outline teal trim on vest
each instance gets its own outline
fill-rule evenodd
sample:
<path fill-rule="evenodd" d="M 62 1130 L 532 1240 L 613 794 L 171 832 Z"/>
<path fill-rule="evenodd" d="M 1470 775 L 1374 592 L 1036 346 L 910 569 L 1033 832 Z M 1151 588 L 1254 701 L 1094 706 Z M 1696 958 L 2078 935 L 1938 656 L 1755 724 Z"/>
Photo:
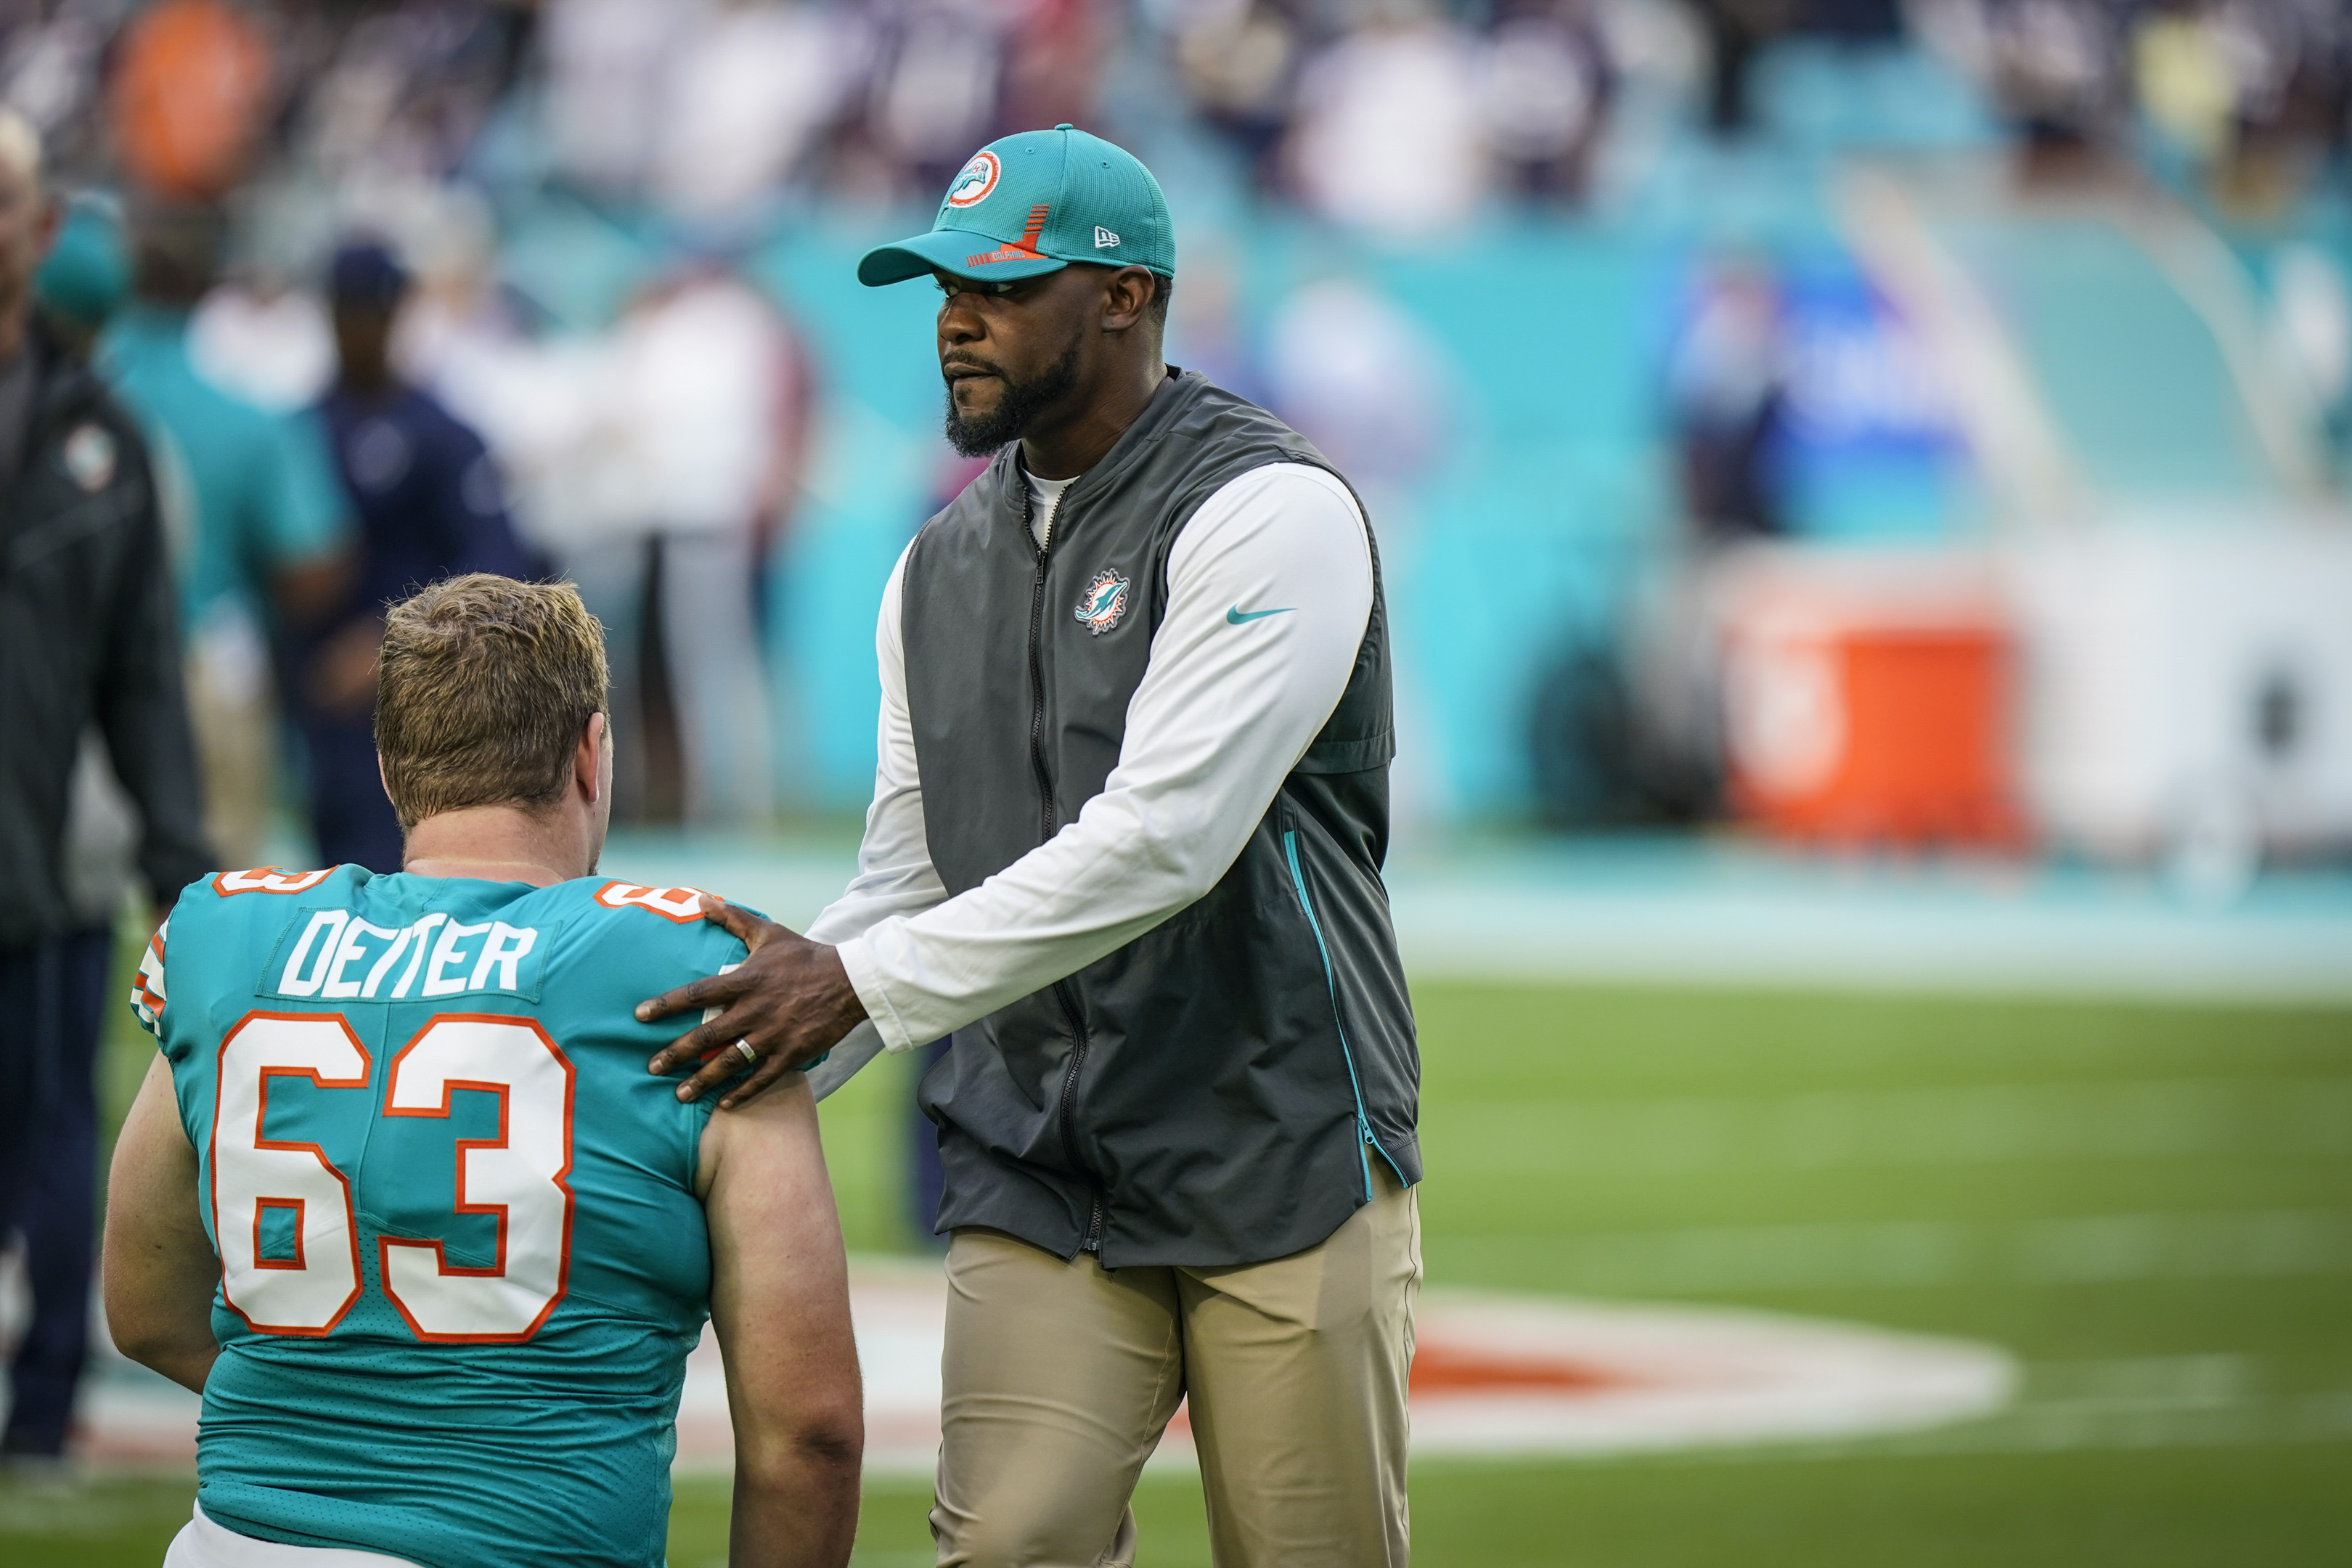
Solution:
<path fill-rule="evenodd" d="M 1381 1146 L 1365 1111 L 1360 1082 L 1357 1072 L 1352 1047 L 1349 1045 L 1336 978 L 1297 856 L 1296 829 L 1284 833 L 1285 852 L 1298 900 L 1313 931 L 1329 994 L 1334 1022 L 1347 1065 L 1350 1088 L 1354 1094 L 1359 1131 L 1363 1145 L 1381 1152 L 1383 1159 L 1407 1186 L 1412 1184 Z M 1366 1202 L 1374 1198 L 1367 1155 L 1362 1165 Z"/>

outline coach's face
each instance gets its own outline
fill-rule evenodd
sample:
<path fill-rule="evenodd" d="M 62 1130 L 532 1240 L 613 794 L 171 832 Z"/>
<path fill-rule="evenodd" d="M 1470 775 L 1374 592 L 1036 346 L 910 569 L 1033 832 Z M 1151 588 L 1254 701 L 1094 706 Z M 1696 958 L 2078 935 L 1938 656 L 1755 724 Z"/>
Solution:
<path fill-rule="evenodd" d="M 1119 362 L 1124 340 L 1147 316 L 1154 286 L 1149 268 L 1076 265 L 1001 288 L 945 274 L 936 275 L 943 297 L 937 321 L 938 346 L 948 401 L 946 429 L 950 442 L 967 456 L 982 456 L 1010 440 L 1079 416 L 1095 400 L 1097 388 Z"/>

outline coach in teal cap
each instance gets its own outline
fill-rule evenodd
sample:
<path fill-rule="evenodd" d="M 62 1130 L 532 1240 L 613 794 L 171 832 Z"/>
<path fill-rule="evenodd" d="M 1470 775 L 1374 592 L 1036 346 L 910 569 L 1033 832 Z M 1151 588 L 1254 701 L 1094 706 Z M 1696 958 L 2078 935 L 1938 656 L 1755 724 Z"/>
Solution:
<path fill-rule="evenodd" d="M 1167 205 L 1156 179 L 1134 155 L 1106 141 L 1065 124 L 1003 138 L 977 153 L 950 184 L 930 232 L 867 252 L 858 266 L 858 280 L 871 287 L 891 284 L 939 272 L 990 281 L 1012 281 L 1061 269 L 1072 262 L 1110 266 L 1142 265 L 1164 279 L 1174 275 L 1174 247 Z"/>
<path fill-rule="evenodd" d="M 822 1096 L 877 1053 L 953 1042 L 921 1078 L 917 1104 L 937 1130 L 948 1302 L 933 1528 L 943 1563 L 1133 1563 L 1131 1492 L 1181 1398 L 1192 1412 L 1219 1568 L 1407 1563 L 1405 1461 L 1420 1163 L 1414 1026 L 1379 867 L 1388 838 L 1391 659 L 1376 552 L 1359 499 L 1326 457 L 1273 414 L 1163 358 L 1174 249 L 1159 185 L 1125 151 L 1065 125 L 993 142 L 958 172 L 929 233 L 867 253 L 858 273 L 869 286 L 928 277 L 940 290 L 933 328 L 950 445 L 987 463 L 908 542 L 883 591 L 875 633 L 882 713 L 859 879 L 801 935 L 707 904 L 752 950 L 741 966 L 642 1005 L 641 1019 L 721 1005 L 651 1064 L 698 1072 L 679 1094 L 720 1093 L 723 1115 L 772 1084 Z M 826 1051 L 805 1087 L 788 1070 Z"/>

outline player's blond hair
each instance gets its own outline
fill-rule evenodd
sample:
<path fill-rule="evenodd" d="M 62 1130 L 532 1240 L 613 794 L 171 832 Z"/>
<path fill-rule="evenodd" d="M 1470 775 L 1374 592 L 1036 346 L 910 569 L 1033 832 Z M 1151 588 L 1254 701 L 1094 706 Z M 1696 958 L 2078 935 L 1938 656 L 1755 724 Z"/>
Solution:
<path fill-rule="evenodd" d="M 569 786 L 575 747 L 589 716 L 608 710 L 609 677 L 602 628 L 570 584 L 529 584 L 485 573 L 445 579 L 390 608 L 378 673 L 375 736 L 388 792 L 404 831 L 437 814 L 480 805 L 552 806 Z"/>

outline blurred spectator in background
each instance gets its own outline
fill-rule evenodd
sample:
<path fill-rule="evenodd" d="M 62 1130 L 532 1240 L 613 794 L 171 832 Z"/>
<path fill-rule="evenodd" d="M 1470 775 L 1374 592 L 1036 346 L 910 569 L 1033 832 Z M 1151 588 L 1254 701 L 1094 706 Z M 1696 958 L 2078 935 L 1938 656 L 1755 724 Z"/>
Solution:
<path fill-rule="evenodd" d="M 653 149 L 659 145 L 667 102 L 665 73 L 680 9 L 671 0 L 551 0 L 542 33 L 547 82 L 546 116 L 555 169 L 562 177 L 591 193 L 627 195 L 643 189 Z"/>
<path fill-rule="evenodd" d="M 215 385 L 276 414 L 289 414 L 316 403 L 333 378 L 335 361 L 333 335 L 325 307 L 315 293 L 266 273 L 226 281 L 207 293 L 190 316 L 187 350 L 199 374 Z"/>
<path fill-rule="evenodd" d="M 871 8 L 879 32 L 866 113 L 869 140 L 895 172 L 897 188 L 905 195 L 943 189 L 974 147 L 995 132 L 1003 91 L 1011 8 L 963 0 L 881 0 Z"/>
<path fill-rule="evenodd" d="M 606 628 L 618 725 L 640 739 L 617 753 L 616 805 L 629 815 L 708 825 L 758 823 L 772 808 L 772 765 L 765 663 L 758 623 L 770 550 L 796 486 L 809 394 L 803 356 L 781 313 L 760 293 L 715 267 L 691 266 L 645 292 L 624 313 L 600 370 L 603 405 L 591 437 L 602 446 L 587 514 L 610 520 L 611 527 L 558 544 L 561 563 Z"/>
<path fill-rule="evenodd" d="M 91 374 L 34 321 L 32 282 L 61 216 L 43 186 L 39 140 L 20 115 L 0 109 L 0 882 L 10 895 L 0 902 L 0 1229 L 20 1237 L 34 1300 L 34 1316 L 11 1365 L 13 1397 L 0 1454 L 48 1463 L 61 1458 L 87 1339 L 96 1151 L 93 1065 L 111 961 L 111 907 L 76 903 L 65 855 L 74 775 L 92 729 L 140 812 L 138 862 L 160 918 L 186 883 L 213 868 L 202 837 L 195 761 L 186 717 L 163 531 L 142 441 Z"/>
<path fill-rule="evenodd" d="M 1523 195 L 1575 202 L 1582 199 L 1614 86 L 1604 39 L 1592 16 L 1591 0 L 1500 0 L 1486 51 L 1480 98 L 1502 181 Z"/>
<path fill-rule="evenodd" d="M 2160 134 L 2203 166 L 2224 206 L 2245 216 L 2274 217 L 2344 139 L 2347 128 L 2347 68 L 2352 68 L 2352 15 L 2336 0 L 2176 0 L 2142 8 L 2133 26 L 2129 67 L 2141 111 Z"/>
<path fill-rule="evenodd" d="M 1299 194 L 1309 205 L 1327 216 L 1383 233 L 1419 237 L 1459 223 L 1474 211 L 1488 188 L 1487 153 L 1476 48 L 1469 33 L 1436 13 L 1427 0 L 1363 0 L 1363 24 L 1312 59 L 1302 76 L 1291 160 Z"/>
<path fill-rule="evenodd" d="M 1668 397 L 1681 449 L 1685 507 L 1699 536 L 1708 542 L 1769 536 L 1784 531 L 1770 466 L 1783 405 L 1780 306 L 1773 278 L 1760 262 L 1736 257 L 1723 261 L 1701 277 L 1687 321 L 1668 366 Z"/>
<path fill-rule="evenodd" d="M 133 298 L 110 324 L 98 345 L 98 367 L 146 430 L 165 504 L 184 518 L 176 530 L 188 541 L 180 615 L 188 643 L 188 700 L 205 773 L 208 837 L 226 865 L 257 864 L 276 755 L 269 702 L 273 634 L 308 632 L 342 599 L 351 566 L 345 511 L 318 433 L 308 421 L 283 419 L 219 388 L 199 374 L 189 358 L 188 312 L 213 283 L 221 237 L 221 217 L 209 208 L 150 203 L 136 212 L 133 226 Z"/>
<path fill-rule="evenodd" d="M 1690 820 L 1718 810 L 1724 765 L 1716 584 L 1743 544 L 1787 532 L 1779 460 L 1788 417 L 1790 349 L 1780 284 L 1766 260 L 1735 252 L 1714 258 L 1698 271 L 1667 365 L 1665 402 L 1679 448 L 1685 530 L 1671 544 L 1627 616 L 1622 648 L 1580 648 L 1550 678 L 1553 731 L 1538 738 L 1539 772 L 1546 745 L 1571 742 L 1572 765 L 1554 770 L 1564 780 L 1563 800 L 1590 799 L 1601 819 Z"/>
<path fill-rule="evenodd" d="M 311 820 L 322 864 L 359 864 L 379 873 L 397 872 L 402 865 L 402 832 L 378 777 L 373 733 L 376 667 L 384 606 L 445 577 L 481 571 L 525 580 L 541 574 L 509 524 L 499 474 L 481 438 L 427 393 L 405 382 L 393 364 L 391 344 L 409 276 L 383 244 L 362 240 L 339 248 L 329 270 L 337 375 L 319 411 L 343 489 L 360 531 L 357 564 L 341 604 L 301 640 L 294 702 L 308 752 Z"/>
<path fill-rule="evenodd" d="M 1120 11 L 1112 0 L 1027 0 L 1016 11 L 1018 20 L 1012 31 L 998 124 L 1010 130 L 1089 121 L 1094 117 L 1106 36 Z"/>
<path fill-rule="evenodd" d="M 1273 191 L 1280 178 L 1278 153 L 1288 132 L 1302 48 L 1299 27 L 1286 7 L 1268 0 L 1202 0 L 1181 12 L 1172 44 L 1181 82 L 1203 121 L 1228 138 L 1246 161 L 1260 191 Z"/>
<path fill-rule="evenodd" d="M 140 13 L 122 31 L 110 77 L 111 121 L 122 164 L 145 190 L 173 201 L 193 202 L 217 198 L 239 179 L 258 150 L 271 103 L 271 60 L 267 44 L 245 9 L 218 0 L 163 0 Z"/>
<path fill-rule="evenodd" d="M 404 0 L 387 5 L 285 7 L 273 19 L 287 87 L 297 101 L 279 120 L 296 163 L 320 175 L 338 180 L 438 179 L 456 170 L 472 149 L 512 85 L 530 37 L 534 7 L 488 0 Z"/>
<path fill-rule="evenodd" d="M 2000 100 L 2023 132 L 2028 173 L 2061 173 L 2079 155 L 2098 150 L 2115 135 L 2123 106 L 2120 38 L 2121 7 L 2105 0 L 2007 0 L 1991 7 L 1993 84 Z"/>
<path fill-rule="evenodd" d="M 625 198 L 651 195 L 672 215 L 701 227 L 740 228 L 766 216 L 765 207 L 822 143 L 856 94 L 866 66 L 871 27 L 860 8 L 736 0 L 558 0 L 549 6 L 544 36 L 548 89 L 547 123 L 558 172 L 575 185 L 600 197 Z"/>
<path fill-rule="evenodd" d="M 1801 15 L 1801 0 L 1698 0 L 1697 7 L 1705 25 L 1712 56 L 1707 105 L 1707 124 L 1717 136 L 1735 136 L 1748 130 L 1752 119 L 1748 89 L 1752 65 L 1764 45 L 1790 29 Z"/>
<path fill-rule="evenodd" d="M 671 53 L 656 88 L 665 109 L 649 169 L 653 189 L 666 209 L 706 232 L 746 233 L 770 216 L 767 207 L 815 149 L 855 89 L 863 36 L 851 18 L 826 7 L 738 2 L 705 7 L 667 5 Z"/>
<path fill-rule="evenodd" d="M 2027 179 L 2066 178 L 2096 167 L 2096 155 L 2109 147 L 2119 131 L 2127 101 L 2123 45 L 2126 6 L 2118 0 L 1915 0 L 1910 18 L 1923 38 L 1991 97 L 2019 131 L 2022 174 Z"/>
<path fill-rule="evenodd" d="M 1386 295 L 1356 278 L 1326 278 L 1299 289 L 1287 300 L 1268 331 L 1266 377 L 1273 408 L 1349 474 L 1372 515 L 1392 529 L 1409 513 L 1403 489 L 1440 459 L 1449 438 L 1451 368 L 1443 347 Z"/>

